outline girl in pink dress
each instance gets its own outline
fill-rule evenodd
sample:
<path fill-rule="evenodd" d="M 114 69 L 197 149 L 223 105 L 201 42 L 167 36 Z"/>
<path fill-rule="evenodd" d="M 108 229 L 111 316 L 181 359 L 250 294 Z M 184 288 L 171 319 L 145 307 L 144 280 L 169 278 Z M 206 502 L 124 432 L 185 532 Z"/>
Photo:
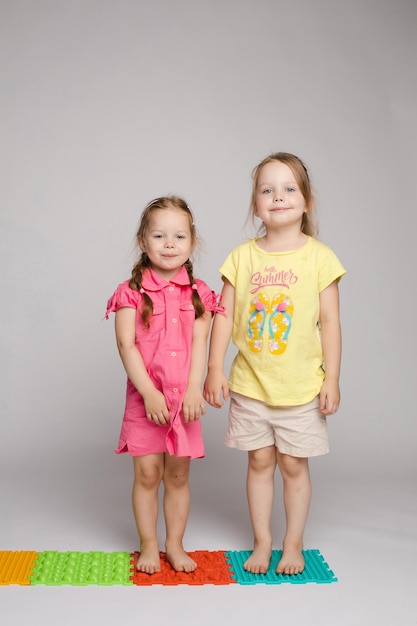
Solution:
<path fill-rule="evenodd" d="M 138 571 L 152 574 L 161 570 L 157 530 L 159 485 L 164 484 L 164 512 L 166 528 L 166 557 L 175 571 L 192 572 L 198 565 L 184 552 L 183 541 L 190 505 L 189 473 L 190 459 L 204 457 L 200 418 L 205 412 L 202 384 L 206 360 L 206 346 L 213 312 L 218 309 L 215 295 L 203 281 L 194 278 L 190 257 L 197 243 L 197 236 L 191 212 L 184 200 L 175 196 L 156 198 L 146 206 L 142 214 L 137 236 L 141 256 L 133 268 L 131 278 L 120 285 L 108 302 L 106 318 L 110 312 L 116 312 L 115 327 L 118 350 L 128 377 L 125 409 L 117 453 L 128 453 L 133 456 L 134 476 L 132 503 L 140 541 L 140 554 L 137 564 Z"/>

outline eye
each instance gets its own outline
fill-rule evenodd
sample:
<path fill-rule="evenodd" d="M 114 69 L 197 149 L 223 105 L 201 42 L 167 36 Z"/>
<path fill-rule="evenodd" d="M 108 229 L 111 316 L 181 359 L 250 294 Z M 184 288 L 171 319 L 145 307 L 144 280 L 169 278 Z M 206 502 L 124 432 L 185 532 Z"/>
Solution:
<path fill-rule="evenodd" d="M 267 195 L 272 193 L 272 189 L 271 188 L 267 188 L 263 190 L 262 193 L 263 194 Z"/>
<path fill-rule="evenodd" d="M 293 192 L 297 190 L 293 187 L 287 187 L 286 190 L 288 192 Z"/>
<path fill-rule="evenodd" d="M 180 235 L 177 235 L 177 239 L 186 239 L 186 235 L 180 234 L 182 235 L 178 234 Z"/>
<path fill-rule="evenodd" d="M 156 239 L 162 239 L 163 237 L 163 235 L 161 234 L 155 234 L 154 237 Z"/>

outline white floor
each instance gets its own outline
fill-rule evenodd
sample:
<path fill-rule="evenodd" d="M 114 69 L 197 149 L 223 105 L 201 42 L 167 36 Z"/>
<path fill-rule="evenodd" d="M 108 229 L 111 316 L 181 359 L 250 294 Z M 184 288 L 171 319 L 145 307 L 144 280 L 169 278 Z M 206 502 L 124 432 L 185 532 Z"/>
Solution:
<path fill-rule="evenodd" d="M 336 583 L 317 585 L 252 585 L 149 587 L 82 587 L 0 586 L 0 623 L 4 626 L 68 626 L 162 623 L 188 625 L 290 623 L 341 626 L 411 626 L 417 624 L 417 496 L 415 477 L 408 481 L 336 476 L 323 461 L 312 463 L 314 495 L 306 536 L 306 547 L 320 550 L 338 579 Z M 34 456 L 26 467 L 16 467 L 0 474 L 0 550 L 29 550 L 132 551 L 138 548 L 130 505 L 130 458 L 106 457 L 105 461 L 79 458 L 75 464 L 64 456 L 60 460 L 40 459 Z M 247 517 L 244 489 L 245 455 L 233 457 L 233 477 L 200 460 L 193 465 L 192 508 L 186 539 L 188 550 L 242 550 L 251 548 L 251 535 Z M 274 513 L 275 547 L 279 548 L 283 525 L 280 503 L 280 486 L 277 480 L 277 505 Z"/>

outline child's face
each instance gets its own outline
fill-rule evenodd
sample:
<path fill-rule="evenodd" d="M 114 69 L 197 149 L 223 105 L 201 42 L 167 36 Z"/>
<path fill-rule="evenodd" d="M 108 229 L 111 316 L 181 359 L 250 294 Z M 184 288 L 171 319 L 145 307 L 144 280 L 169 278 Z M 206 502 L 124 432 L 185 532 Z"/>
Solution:
<path fill-rule="evenodd" d="M 195 246 L 192 238 L 187 214 L 177 209 L 157 209 L 151 213 L 149 223 L 144 237 L 139 243 L 141 250 L 147 253 L 152 269 L 166 280 L 170 280 L 184 264 L 190 256 Z"/>
<path fill-rule="evenodd" d="M 290 167 L 279 161 L 273 161 L 264 165 L 259 173 L 255 195 L 256 199 L 256 209 L 255 213 L 264 223 L 267 228 L 279 228 L 287 226 L 298 226 L 301 230 L 301 224 L 303 215 L 307 210 L 306 202 L 300 190 L 300 188 Z"/>

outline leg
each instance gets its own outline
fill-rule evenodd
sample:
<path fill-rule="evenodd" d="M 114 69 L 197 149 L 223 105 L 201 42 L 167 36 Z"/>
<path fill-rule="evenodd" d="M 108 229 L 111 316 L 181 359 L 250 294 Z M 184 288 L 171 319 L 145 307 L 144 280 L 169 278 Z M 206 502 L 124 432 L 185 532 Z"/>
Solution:
<path fill-rule="evenodd" d="M 274 445 L 248 452 L 247 493 L 250 517 L 254 534 L 254 549 L 251 555 L 244 565 L 246 571 L 264 574 L 268 571 L 272 550 L 272 540 L 270 526 L 274 493 L 274 474 L 276 467 L 276 450 Z"/>
<path fill-rule="evenodd" d="M 301 573 L 304 569 L 305 564 L 302 552 L 303 546 L 303 536 L 311 499 L 311 485 L 308 458 L 297 458 L 277 452 L 277 461 L 283 480 L 284 504 L 286 519 L 286 532 L 283 543 L 283 555 L 277 567 L 277 573 L 294 574 Z"/>
<path fill-rule="evenodd" d="M 162 454 L 152 454 L 133 458 L 134 466 L 134 480 L 132 498 L 133 509 L 140 540 L 140 554 L 137 565 L 137 571 L 152 574 L 161 570 L 159 548 L 157 536 L 158 501 L 158 491 L 163 475 L 164 459 Z"/>
<path fill-rule="evenodd" d="M 166 556 L 168 561 L 175 570 L 189 573 L 195 570 L 197 566 L 194 560 L 189 557 L 184 550 L 183 545 L 183 538 L 185 531 L 188 518 L 190 503 L 189 472 L 190 460 L 186 457 L 176 457 L 165 454 L 165 469 L 163 479 L 165 488 L 164 499 L 164 511 L 166 527 Z"/>

